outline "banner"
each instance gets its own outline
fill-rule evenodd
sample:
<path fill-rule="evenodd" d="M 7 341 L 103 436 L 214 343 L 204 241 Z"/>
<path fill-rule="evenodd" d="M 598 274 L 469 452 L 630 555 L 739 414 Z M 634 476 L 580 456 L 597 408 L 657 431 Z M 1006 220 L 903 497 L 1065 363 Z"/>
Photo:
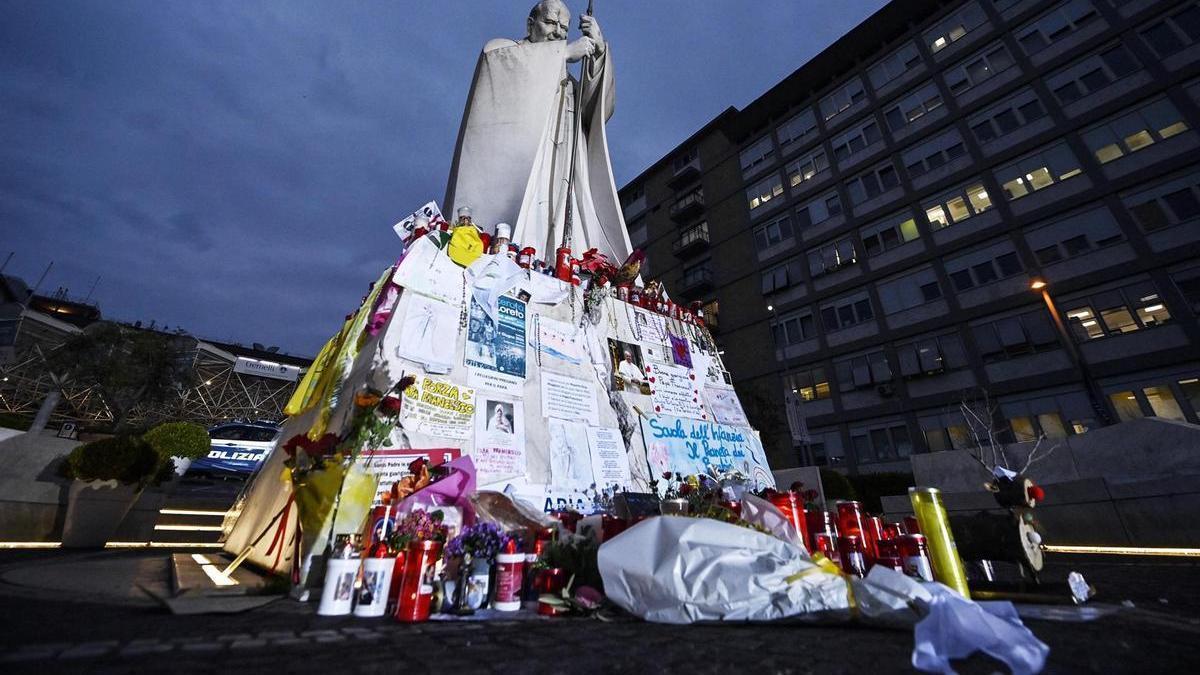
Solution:
<path fill-rule="evenodd" d="M 451 382 L 425 376 L 404 391 L 401 426 L 406 430 L 415 433 L 457 439 L 467 439 L 471 436 L 475 405 L 475 389 L 460 386 Z"/>
<path fill-rule="evenodd" d="M 668 470 L 689 475 L 704 473 L 738 471 L 754 483 L 755 489 L 776 486 L 760 439 L 749 429 L 678 417 L 661 415 L 641 418 L 641 425 L 649 463 L 656 476 Z"/>

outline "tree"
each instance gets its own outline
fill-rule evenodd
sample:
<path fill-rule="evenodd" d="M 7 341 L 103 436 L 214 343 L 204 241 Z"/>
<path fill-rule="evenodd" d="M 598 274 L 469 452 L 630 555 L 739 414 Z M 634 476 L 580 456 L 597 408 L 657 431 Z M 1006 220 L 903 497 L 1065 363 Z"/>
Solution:
<path fill-rule="evenodd" d="M 62 379 L 78 385 L 94 387 L 113 415 L 113 431 L 121 431 L 127 423 L 131 412 L 139 405 L 154 405 L 173 397 L 194 384 L 195 375 L 189 354 L 195 342 L 194 338 L 170 335 L 131 327 L 112 322 L 96 322 L 46 356 L 48 364 Z"/>

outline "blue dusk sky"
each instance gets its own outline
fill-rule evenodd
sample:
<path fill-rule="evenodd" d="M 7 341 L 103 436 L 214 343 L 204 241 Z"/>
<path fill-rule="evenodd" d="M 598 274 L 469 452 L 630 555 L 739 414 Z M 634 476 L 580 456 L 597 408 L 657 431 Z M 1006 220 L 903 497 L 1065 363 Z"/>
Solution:
<path fill-rule="evenodd" d="M 3 0 L 0 7 L 0 260 L 15 253 L 5 272 L 35 282 L 50 261 L 55 263 L 40 292 L 66 287 L 79 298 L 101 277 L 93 297 L 108 319 L 154 321 L 214 339 L 279 345 L 291 353 L 312 356 L 399 250 L 390 225 L 428 200 L 441 199 L 478 50 L 490 37 L 522 37 L 530 0 L 418 2 L 414 0 L 243 0 L 228 2 L 189 0 Z M 616 59 L 617 109 L 608 131 L 617 185 L 633 178 L 728 106 L 744 106 L 883 5 L 882 0 L 811 1 L 692 0 L 595 0 L 596 14 Z M 568 2 L 577 15 L 587 4 Z"/>

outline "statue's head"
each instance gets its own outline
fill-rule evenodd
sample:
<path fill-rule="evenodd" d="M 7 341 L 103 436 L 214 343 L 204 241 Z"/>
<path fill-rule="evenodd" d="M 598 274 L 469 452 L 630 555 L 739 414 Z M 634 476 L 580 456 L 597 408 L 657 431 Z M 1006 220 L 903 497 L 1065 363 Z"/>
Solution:
<path fill-rule="evenodd" d="M 527 41 L 532 42 L 567 40 L 570 18 L 570 11 L 561 0 L 541 0 L 532 9 L 527 20 Z"/>

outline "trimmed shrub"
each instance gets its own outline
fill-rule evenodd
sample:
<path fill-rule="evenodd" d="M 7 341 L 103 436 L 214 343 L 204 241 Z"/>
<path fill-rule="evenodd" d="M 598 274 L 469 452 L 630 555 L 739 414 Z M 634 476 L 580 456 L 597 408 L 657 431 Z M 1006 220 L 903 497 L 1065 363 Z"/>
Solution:
<path fill-rule="evenodd" d="M 158 483 L 170 476 L 173 469 L 173 462 L 160 456 L 153 446 L 136 436 L 123 435 L 95 441 L 76 447 L 68 456 L 61 466 L 60 472 L 66 478 L 82 480 L 116 480 L 121 483 L 136 484 Z"/>
<path fill-rule="evenodd" d="M 178 457 L 189 459 L 198 459 L 206 456 L 210 450 L 211 442 L 208 432 L 203 426 L 188 422 L 169 422 L 157 426 L 143 435 L 142 439 L 149 443 L 163 458 Z"/>
<path fill-rule="evenodd" d="M 831 508 L 834 500 L 855 500 L 857 496 L 854 487 L 844 474 L 833 469 L 821 468 L 820 474 L 826 500 L 827 508 Z"/>

